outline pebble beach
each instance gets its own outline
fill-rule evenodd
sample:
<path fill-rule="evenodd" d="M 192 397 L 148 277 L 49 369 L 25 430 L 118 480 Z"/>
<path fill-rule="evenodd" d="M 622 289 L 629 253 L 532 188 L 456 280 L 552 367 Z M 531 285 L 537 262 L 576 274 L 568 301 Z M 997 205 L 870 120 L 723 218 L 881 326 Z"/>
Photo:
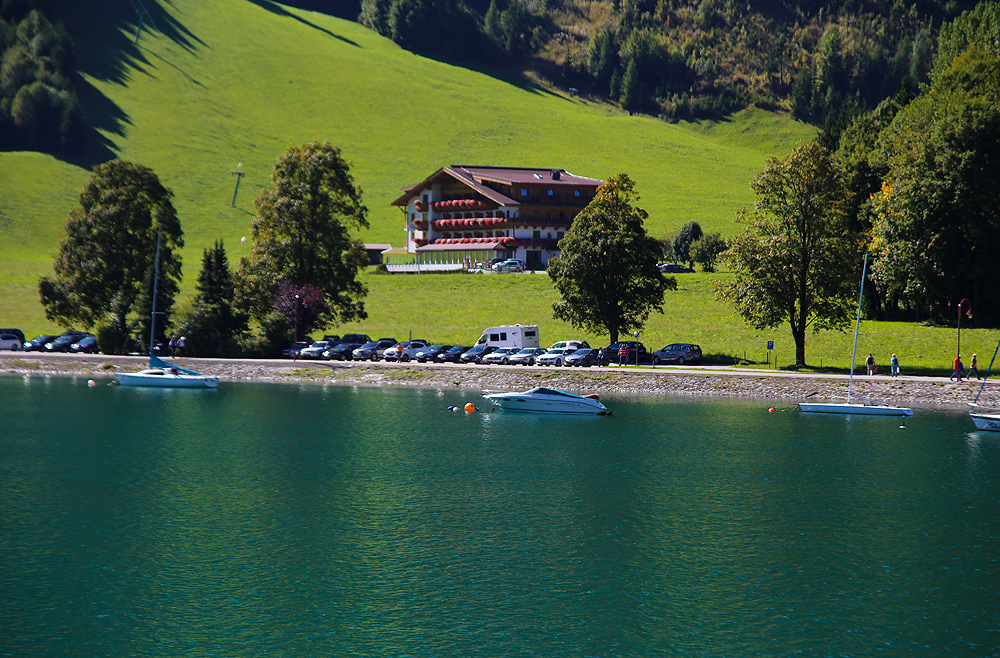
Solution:
<path fill-rule="evenodd" d="M 411 386 L 476 390 L 523 390 L 537 385 L 583 393 L 674 396 L 678 395 L 756 398 L 788 406 L 805 399 L 812 401 L 844 401 L 848 387 L 848 376 L 839 374 L 822 374 L 713 366 L 687 367 L 665 366 L 645 366 L 573 368 L 437 364 L 246 359 L 177 358 L 176 363 L 223 381 L 311 383 L 364 386 Z M 965 410 L 978 393 L 981 381 L 950 381 L 945 377 L 854 375 L 852 394 L 902 406 L 949 406 Z M 0 372 L 6 375 L 35 376 L 72 376 L 92 378 L 99 383 L 112 383 L 115 367 L 135 372 L 147 366 L 148 357 L 0 352 Z M 978 403 L 985 408 L 1000 407 L 1000 383 L 993 379 L 984 386 Z"/>

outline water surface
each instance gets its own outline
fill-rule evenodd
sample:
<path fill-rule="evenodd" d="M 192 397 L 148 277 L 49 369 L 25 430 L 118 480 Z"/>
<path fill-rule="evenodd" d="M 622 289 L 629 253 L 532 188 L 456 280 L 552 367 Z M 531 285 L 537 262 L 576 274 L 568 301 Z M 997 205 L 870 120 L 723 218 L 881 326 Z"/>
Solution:
<path fill-rule="evenodd" d="M 87 386 L 85 379 L 0 376 L 0 656 L 675 656 L 999 656 L 1000 435 L 979 433 L 957 413 L 919 408 L 903 430 L 898 419 L 767 413 L 773 402 L 647 397 L 602 396 L 614 417 L 568 418 L 499 412 L 452 413 L 446 407 L 479 400 L 470 391 L 223 382 L 215 392 Z"/>

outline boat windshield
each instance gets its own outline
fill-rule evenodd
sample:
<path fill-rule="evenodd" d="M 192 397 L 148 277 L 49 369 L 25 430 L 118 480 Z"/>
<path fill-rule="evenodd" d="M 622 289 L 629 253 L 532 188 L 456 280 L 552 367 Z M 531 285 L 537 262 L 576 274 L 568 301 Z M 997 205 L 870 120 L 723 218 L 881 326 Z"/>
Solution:
<path fill-rule="evenodd" d="M 578 398 L 583 397 L 569 392 L 554 389 L 540 387 L 536 387 L 526 392 L 526 394 L 540 394 Z"/>

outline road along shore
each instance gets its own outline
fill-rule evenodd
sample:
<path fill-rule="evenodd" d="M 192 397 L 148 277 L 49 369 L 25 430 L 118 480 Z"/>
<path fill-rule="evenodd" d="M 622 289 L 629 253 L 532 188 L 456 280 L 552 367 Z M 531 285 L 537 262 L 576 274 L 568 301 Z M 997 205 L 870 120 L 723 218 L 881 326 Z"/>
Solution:
<path fill-rule="evenodd" d="M 712 366 L 695 367 L 647 366 L 573 368 L 365 362 L 292 361 L 288 360 L 176 358 L 176 364 L 228 381 L 286 382 L 375 386 L 410 386 L 488 390 L 523 390 L 537 385 L 583 393 L 716 396 L 766 399 L 786 403 L 808 399 L 812 401 L 843 401 L 849 385 L 847 375 L 786 372 Z M 943 405 L 967 409 L 980 387 L 980 380 L 955 382 L 943 377 L 873 376 L 854 375 L 852 394 L 902 406 Z M 2 352 L 0 356 L 0 375 L 52 375 L 85 377 L 112 382 L 115 366 L 131 372 L 145 368 L 149 357 Z M 991 379 L 983 389 L 979 404 L 986 409 L 1000 407 L 1000 382 Z"/>

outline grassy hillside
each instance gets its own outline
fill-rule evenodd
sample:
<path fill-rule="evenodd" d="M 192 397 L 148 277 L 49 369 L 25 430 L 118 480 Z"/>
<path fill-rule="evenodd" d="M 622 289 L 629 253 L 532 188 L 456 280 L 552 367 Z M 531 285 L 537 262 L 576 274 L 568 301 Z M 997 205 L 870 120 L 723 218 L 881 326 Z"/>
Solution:
<path fill-rule="evenodd" d="M 144 2 L 150 11 L 136 45 L 136 14 L 129 0 L 108 0 L 97 13 L 87 3 L 53 0 L 53 14 L 65 22 L 73 36 L 84 81 L 83 100 L 101 135 L 85 162 L 70 163 L 35 153 L 0 153 L 0 310 L 8 322 L 34 328 L 48 325 L 37 302 L 36 278 L 49 271 L 64 221 L 93 164 L 118 155 L 149 165 L 172 190 L 185 233 L 185 289 L 192 287 L 202 250 L 218 238 L 224 239 L 234 261 L 241 253 L 239 242 L 251 219 L 253 194 L 268 183 L 273 161 L 289 144 L 323 138 L 341 146 L 371 211 L 371 228 L 363 239 L 400 244 L 403 231 L 399 211 L 389 205 L 402 186 L 418 181 L 444 164 L 474 164 L 561 167 L 582 175 L 605 177 L 624 170 L 637 180 L 653 234 L 666 234 L 692 218 L 706 229 L 731 234 L 734 209 L 752 200 L 747 184 L 771 154 L 781 154 L 814 134 L 813 128 L 762 112 L 751 112 L 714 125 L 669 125 L 650 118 L 630 116 L 542 89 L 415 56 L 353 22 L 283 7 L 266 0 L 158 0 Z M 235 181 L 231 173 L 240 161 L 246 174 L 234 209 L 230 207 Z"/>

